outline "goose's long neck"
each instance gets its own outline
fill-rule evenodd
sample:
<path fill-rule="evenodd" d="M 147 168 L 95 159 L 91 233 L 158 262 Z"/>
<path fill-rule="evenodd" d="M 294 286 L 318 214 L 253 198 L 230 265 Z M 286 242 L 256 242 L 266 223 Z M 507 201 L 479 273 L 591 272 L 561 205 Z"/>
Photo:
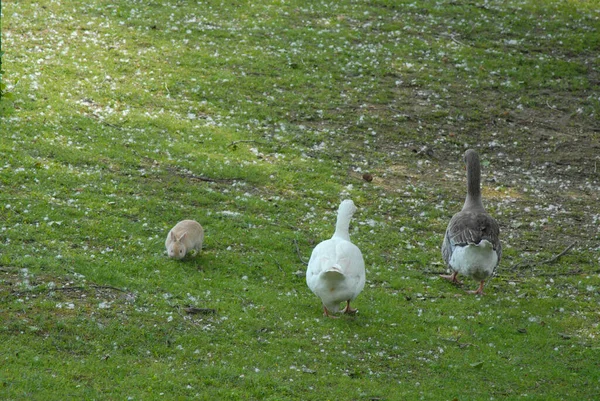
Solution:
<path fill-rule="evenodd" d="M 336 237 L 344 239 L 348 241 L 350 241 L 349 230 L 349 225 L 351 216 L 343 215 L 338 215 L 336 223 L 336 228 L 333 237 Z"/>
<path fill-rule="evenodd" d="M 480 186 L 481 178 L 481 169 L 479 160 L 475 157 L 467 160 L 467 194 L 463 208 L 463 210 L 468 209 L 472 210 L 476 209 L 484 209 L 481 197 L 481 190 Z"/>

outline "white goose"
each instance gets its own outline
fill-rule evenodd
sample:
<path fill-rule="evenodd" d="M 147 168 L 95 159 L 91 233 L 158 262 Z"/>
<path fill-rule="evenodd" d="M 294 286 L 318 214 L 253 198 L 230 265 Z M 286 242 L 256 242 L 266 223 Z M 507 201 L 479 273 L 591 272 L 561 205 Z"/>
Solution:
<path fill-rule="evenodd" d="M 365 270 L 364 261 L 360 249 L 350 241 L 349 232 L 349 226 L 350 220 L 357 209 L 352 200 L 345 200 L 339 205 L 335 232 L 331 239 L 321 242 L 314 248 L 309 261 L 306 276 L 307 286 L 322 300 L 325 317 L 334 317 L 330 314 L 340 311 L 340 302 L 347 302 L 342 313 L 356 313 L 357 310 L 350 307 L 350 301 L 354 300 L 361 292 L 365 284 Z"/>
<path fill-rule="evenodd" d="M 479 157 L 476 151 L 470 149 L 465 152 L 464 157 L 467 173 L 467 196 L 462 210 L 454 215 L 450 221 L 446 231 L 442 246 L 442 255 L 447 267 L 453 271 L 451 275 L 440 276 L 454 283 L 460 283 L 456 275 L 461 274 L 469 277 L 480 282 L 478 289 L 469 293 L 483 295 L 483 290 L 486 280 L 493 275 L 501 259 L 502 249 L 499 237 L 499 227 L 497 222 L 485 211 L 481 198 L 480 182 L 481 178 Z"/>

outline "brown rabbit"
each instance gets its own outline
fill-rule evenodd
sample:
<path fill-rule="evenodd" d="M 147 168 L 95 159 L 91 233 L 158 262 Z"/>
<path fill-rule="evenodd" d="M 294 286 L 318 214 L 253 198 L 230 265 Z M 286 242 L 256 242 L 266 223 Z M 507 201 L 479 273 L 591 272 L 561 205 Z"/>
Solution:
<path fill-rule="evenodd" d="M 196 254 L 201 251 L 204 237 L 204 232 L 202 226 L 197 222 L 193 220 L 183 220 L 175 225 L 169 232 L 165 244 L 169 258 L 183 259 L 189 251 L 195 250 Z"/>

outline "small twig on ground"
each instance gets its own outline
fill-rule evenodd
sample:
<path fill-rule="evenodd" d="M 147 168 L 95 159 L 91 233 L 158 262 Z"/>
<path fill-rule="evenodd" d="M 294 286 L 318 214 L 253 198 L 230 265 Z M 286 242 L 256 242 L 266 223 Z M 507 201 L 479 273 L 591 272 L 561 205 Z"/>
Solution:
<path fill-rule="evenodd" d="M 108 285 L 90 285 L 89 287 L 96 289 L 108 289 L 126 293 L 128 293 L 128 291 L 120 288 Z"/>
<path fill-rule="evenodd" d="M 508 282 L 516 282 L 520 283 L 524 281 L 522 280 L 511 278 L 500 277 L 496 276 L 497 278 L 497 279 Z"/>
<path fill-rule="evenodd" d="M 236 140 L 238 141 L 234 141 L 229 144 L 228 147 L 231 147 L 236 145 L 240 143 L 253 143 L 261 145 L 266 145 L 266 143 L 254 140 Z"/>
<path fill-rule="evenodd" d="M 284 272 L 284 270 L 279 262 L 274 258 L 273 259 L 273 260 L 277 266 L 280 271 L 283 272 Z"/>
<path fill-rule="evenodd" d="M 177 312 L 182 318 L 186 318 L 185 317 L 181 312 L 181 306 L 178 305 L 176 306 Z"/>
<path fill-rule="evenodd" d="M 466 47 L 467 45 L 458 40 L 454 37 L 456 35 L 450 34 L 443 34 L 443 36 L 447 36 L 448 37 L 454 42 L 459 45 L 464 46 Z"/>
<path fill-rule="evenodd" d="M 68 291 L 82 291 L 88 288 L 92 288 L 98 290 L 112 290 L 121 292 L 128 293 L 128 291 L 123 289 L 108 285 L 90 285 L 86 286 L 68 286 L 49 288 L 50 287 L 42 288 L 37 287 L 32 289 L 19 291 L 12 291 L 12 294 L 22 294 L 36 292 L 44 292 L 63 291 L 67 292 Z"/>
<path fill-rule="evenodd" d="M 122 130 L 124 129 L 120 126 L 110 123 L 104 121 L 101 123 L 112 128 L 119 129 L 117 130 Z"/>
<path fill-rule="evenodd" d="M 204 315 L 215 314 L 217 313 L 216 309 L 210 308 L 201 308 L 191 307 L 188 307 L 184 308 L 185 312 L 189 314 L 202 314 Z"/>
<path fill-rule="evenodd" d="M 474 346 L 477 347 L 477 345 L 470 343 L 462 343 L 458 340 L 460 340 L 460 337 L 459 337 L 455 339 L 453 338 L 441 338 L 441 340 L 449 342 L 454 343 L 460 348 L 465 348 L 470 346 Z"/>
<path fill-rule="evenodd" d="M 400 259 L 399 264 L 405 265 L 414 264 L 418 264 L 421 262 L 418 260 L 414 259 L 411 259 L 407 260 L 401 260 Z M 435 266 L 435 262 L 431 264 L 434 264 Z"/>
<path fill-rule="evenodd" d="M 517 268 L 522 269 L 533 267 L 545 264 L 549 264 L 553 263 L 570 251 L 576 244 L 577 246 L 578 241 L 575 241 L 558 254 L 548 259 L 533 263 L 531 259 L 519 262 L 511 266 L 508 270 L 513 270 Z"/>
<path fill-rule="evenodd" d="M 554 273 L 546 272 L 541 272 L 536 274 L 536 276 L 552 277 L 563 276 L 567 276 L 578 275 L 584 273 L 580 270 L 573 270 L 575 271 L 559 272 L 552 272 Z"/>
<path fill-rule="evenodd" d="M 577 270 L 573 270 L 565 272 L 552 272 L 554 273 L 547 272 L 537 273 L 536 276 L 546 276 L 550 277 L 565 276 L 569 276 L 585 274 L 596 274 L 600 273 L 600 269 L 598 270 L 591 271 Z"/>
<path fill-rule="evenodd" d="M 226 179 L 214 179 L 202 176 L 199 176 L 191 174 L 184 175 L 188 178 L 206 182 L 216 182 L 214 183 L 223 182 L 239 181 L 242 180 L 238 178 Z"/>
<path fill-rule="evenodd" d="M 533 259 L 527 259 L 516 263 L 510 266 L 508 269 L 510 271 L 517 269 L 517 268 L 522 269 L 526 268 L 527 267 L 533 266 L 536 264 L 532 265 L 531 262 L 533 262 Z"/>
<path fill-rule="evenodd" d="M 241 178 L 212 178 L 201 176 L 196 175 L 191 173 L 184 173 L 180 172 L 173 168 L 168 168 L 167 170 L 177 175 L 182 176 L 186 178 L 207 182 L 213 182 L 217 183 L 222 182 L 243 181 L 242 180 Z"/>
<path fill-rule="evenodd" d="M 125 293 L 129 292 L 123 289 L 108 285 L 88 285 L 87 287 L 85 286 L 76 286 L 48 288 L 48 291 L 67 291 L 84 290 L 89 287 L 94 289 L 101 290 L 103 289 L 108 290 L 112 290 Z"/>
<path fill-rule="evenodd" d="M 570 250 L 579 242 L 575 241 L 571 244 L 560 253 L 553 257 L 549 259 L 543 261 L 538 264 L 548 264 L 552 263 L 556 261 L 570 251 Z"/>
<path fill-rule="evenodd" d="M 295 231 L 300 231 L 300 228 L 289 223 L 285 222 L 282 224 L 275 222 L 269 222 L 269 224 L 279 227 L 286 227 L 291 229 Z"/>
<path fill-rule="evenodd" d="M 441 275 L 448 274 L 448 271 L 439 271 L 426 270 L 422 271 L 422 274 L 429 275 Z"/>
<path fill-rule="evenodd" d="M 303 259 L 300 252 L 297 240 L 295 239 L 292 241 L 294 242 L 297 254 L 300 260 L 303 264 L 308 265 L 308 262 Z"/>
<path fill-rule="evenodd" d="M 59 287 L 49 288 L 45 289 L 49 292 L 56 291 L 80 291 L 85 289 L 85 287 L 83 286 L 72 286 L 68 287 Z"/>

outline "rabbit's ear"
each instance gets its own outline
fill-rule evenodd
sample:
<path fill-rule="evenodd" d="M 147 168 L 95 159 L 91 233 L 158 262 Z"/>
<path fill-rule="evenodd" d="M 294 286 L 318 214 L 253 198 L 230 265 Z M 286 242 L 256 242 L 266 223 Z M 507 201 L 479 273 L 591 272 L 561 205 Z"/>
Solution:
<path fill-rule="evenodd" d="M 173 231 L 170 231 L 170 234 L 171 240 L 176 242 L 177 240 L 177 239 Z"/>
<path fill-rule="evenodd" d="M 179 237 L 178 241 L 181 241 L 186 237 L 187 233 L 188 232 L 184 232 L 184 234 L 183 234 Z"/>

